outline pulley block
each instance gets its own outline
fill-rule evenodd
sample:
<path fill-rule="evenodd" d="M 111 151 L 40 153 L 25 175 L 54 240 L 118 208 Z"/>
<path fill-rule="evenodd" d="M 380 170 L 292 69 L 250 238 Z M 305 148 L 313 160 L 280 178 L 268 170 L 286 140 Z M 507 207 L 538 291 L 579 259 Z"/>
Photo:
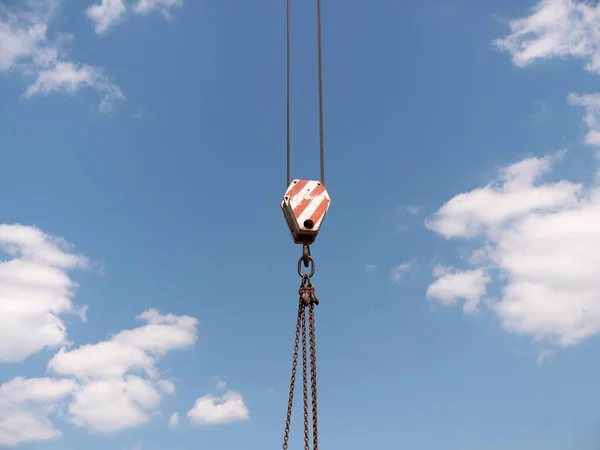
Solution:
<path fill-rule="evenodd" d="M 328 193 L 321 181 L 303 180 L 294 179 L 286 191 L 281 206 L 284 216 L 293 239 L 296 244 L 311 244 L 315 241 L 330 204 L 330 198 Z"/>

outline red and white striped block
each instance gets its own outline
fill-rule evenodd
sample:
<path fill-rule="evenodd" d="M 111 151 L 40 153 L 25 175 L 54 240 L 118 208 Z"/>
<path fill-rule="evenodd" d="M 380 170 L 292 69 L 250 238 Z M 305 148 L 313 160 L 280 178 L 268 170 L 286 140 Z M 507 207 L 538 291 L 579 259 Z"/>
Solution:
<path fill-rule="evenodd" d="M 330 204 L 330 197 L 323 184 L 319 181 L 303 180 L 294 180 L 286 191 L 281 206 L 287 223 L 295 243 L 310 244 L 315 240 Z"/>

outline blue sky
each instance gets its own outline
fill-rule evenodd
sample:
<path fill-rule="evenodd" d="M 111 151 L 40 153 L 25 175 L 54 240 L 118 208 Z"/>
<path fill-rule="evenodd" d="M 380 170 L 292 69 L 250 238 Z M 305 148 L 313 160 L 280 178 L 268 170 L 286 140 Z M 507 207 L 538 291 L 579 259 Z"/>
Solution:
<path fill-rule="evenodd" d="M 285 189 L 285 1 L 254 2 L 170 0 L 7 0 L 0 7 L 0 428 L 0 445 L 31 449 L 117 449 L 130 450 L 263 448 L 282 444 L 299 278 L 295 270 L 300 247 L 293 245 L 278 205 Z M 318 264 L 314 280 L 321 303 L 317 315 L 321 447 L 433 450 L 594 450 L 600 445 L 600 417 L 596 403 L 600 322 L 598 147 L 600 143 L 600 94 L 596 94 L 600 71 L 600 8 L 572 0 L 363 2 L 323 1 L 326 175 L 332 205 L 312 253 Z M 318 138 L 315 5 L 297 1 L 293 4 L 292 177 L 318 178 Z M 301 448 L 301 428 L 293 427 L 292 448 Z"/>

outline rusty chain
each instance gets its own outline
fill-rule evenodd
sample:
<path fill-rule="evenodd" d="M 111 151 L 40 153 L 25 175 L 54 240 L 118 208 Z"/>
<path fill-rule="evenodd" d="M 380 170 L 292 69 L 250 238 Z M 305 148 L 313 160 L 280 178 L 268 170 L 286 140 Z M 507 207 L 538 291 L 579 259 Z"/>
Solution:
<path fill-rule="evenodd" d="M 302 319 L 304 315 L 305 308 L 301 302 L 299 302 L 297 321 L 296 328 L 294 347 L 292 369 L 288 404 L 284 437 L 283 450 L 288 450 L 288 443 L 290 428 L 292 411 L 294 394 L 298 354 Z"/>
<path fill-rule="evenodd" d="M 304 450 L 310 450 L 309 406 L 308 397 L 308 365 L 310 365 L 310 382 L 312 418 L 313 450 L 318 450 L 318 426 L 317 403 L 317 379 L 316 356 L 315 321 L 314 307 L 320 303 L 315 293 L 315 289 L 310 280 L 314 272 L 314 262 L 305 248 L 303 255 L 298 262 L 298 272 L 302 279 L 299 291 L 299 300 L 293 356 L 292 370 L 283 445 L 283 450 L 288 450 L 288 445 L 292 412 L 300 343 L 302 343 L 303 404 L 304 426 Z M 311 262 L 311 269 L 309 273 L 302 273 L 300 267 L 303 260 L 306 266 Z M 308 346 L 307 343 L 307 316 L 306 311 L 308 307 Z M 310 363 L 307 362 L 307 352 Z"/>
<path fill-rule="evenodd" d="M 307 355 L 307 345 L 306 322 L 306 308 L 303 308 L 302 329 L 302 361 L 303 383 L 303 405 L 304 427 L 304 450 L 310 450 L 309 429 L 309 414 L 308 391 L 308 378 Z"/>
<path fill-rule="evenodd" d="M 314 311 L 314 305 L 318 304 L 318 300 L 314 294 L 314 286 L 312 290 L 312 295 L 314 302 L 309 305 L 309 330 L 310 352 L 311 381 L 312 401 L 313 438 L 313 446 L 314 450 L 318 450 L 318 425 L 317 402 L 317 379 L 316 356 L 315 320 Z"/>

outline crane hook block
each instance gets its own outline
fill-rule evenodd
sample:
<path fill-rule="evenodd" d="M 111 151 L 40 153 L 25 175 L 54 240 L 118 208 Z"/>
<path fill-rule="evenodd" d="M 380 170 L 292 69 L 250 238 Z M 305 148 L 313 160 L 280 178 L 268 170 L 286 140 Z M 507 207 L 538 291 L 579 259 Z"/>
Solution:
<path fill-rule="evenodd" d="M 316 238 L 328 209 L 330 204 L 330 198 L 328 193 L 324 186 L 320 181 L 303 180 L 293 180 L 285 193 L 281 206 L 284 216 L 293 239 L 296 244 L 312 244 Z"/>

